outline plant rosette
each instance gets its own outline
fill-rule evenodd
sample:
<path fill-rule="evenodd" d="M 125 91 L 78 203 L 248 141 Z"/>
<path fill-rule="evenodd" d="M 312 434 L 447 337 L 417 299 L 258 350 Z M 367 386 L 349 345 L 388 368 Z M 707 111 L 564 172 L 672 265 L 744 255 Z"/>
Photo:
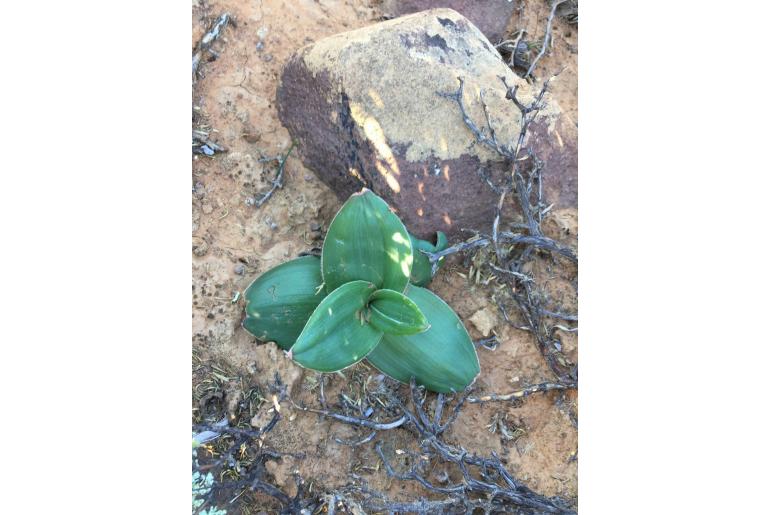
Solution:
<path fill-rule="evenodd" d="M 408 383 L 411 379 L 433 391 L 445 393 L 462 391 L 473 382 L 480 372 L 478 357 L 471 338 L 456 313 L 438 296 L 423 287 L 432 280 L 432 266 L 427 256 L 419 251 L 436 252 L 445 249 L 448 241 L 443 233 L 438 233 L 435 244 L 414 238 L 382 199 L 366 188 L 348 198 L 332 221 L 323 244 L 321 257 L 308 256 L 297 258 L 277 266 L 258 277 L 245 291 L 246 315 L 243 328 L 261 341 L 275 341 L 299 366 L 322 372 L 334 372 L 348 367 L 365 359 L 380 371 L 401 382 Z"/>

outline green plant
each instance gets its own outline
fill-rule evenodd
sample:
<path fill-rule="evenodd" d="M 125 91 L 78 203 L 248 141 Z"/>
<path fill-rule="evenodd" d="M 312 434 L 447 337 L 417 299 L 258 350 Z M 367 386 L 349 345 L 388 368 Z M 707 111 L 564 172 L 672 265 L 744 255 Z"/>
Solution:
<path fill-rule="evenodd" d="M 350 366 L 365 358 L 379 370 L 401 382 L 409 382 L 413 376 L 417 383 L 437 392 L 461 391 L 471 383 L 479 373 L 479 363 L 474 346 L 467 331 L 454 311 L 436 295 L 423 287 L 432 279 L 430 262 L 420 249 L 435 252 L 446 247 L 447 241 L 444 233 L 437 233 L 436 245 L 411 237 L 401 221 L 378 196 L 365 188 L 347 200 L 331 223 L 324 243 L 320 260 L 313 256 L 301 257 L 279 265 L 260 276 L 245 290 L 246 316 L 242 327 L 262 341 L 273 341 L 301 366 L 323 372 L 333 372 Z"/>

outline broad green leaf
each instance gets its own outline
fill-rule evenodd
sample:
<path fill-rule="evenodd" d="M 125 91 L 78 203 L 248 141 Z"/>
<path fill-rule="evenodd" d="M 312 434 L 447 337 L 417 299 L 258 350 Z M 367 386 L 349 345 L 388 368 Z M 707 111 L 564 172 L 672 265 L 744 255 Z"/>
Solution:
<path fill-rule="evenodd" d="M 319 258 L 312 256 L 306 256 L 289 261 L 273 268 L 258 277 L 246 290 L 244 294 L 246 302 L 246 317 L 243 322 L 243 328 L 259 339 L 265 341 L 273 341 L 286 351 L 293 345 L 312 313 L 326 295 L 319 287 L 322 283 Z"/>
<path fill-rule="evenodd" d="M 430 252 L 437 252 L 446 249 L 448 245 L 448 241 L 445 234 L 439 230 L 436 236 L 436 245 L 424 240 L 421 240 L 410 234 L 410 238 L 413 250 L 413 262 L 411 271 L 410 282 L 418 286 L 426 286 L 432 279 L 432 266 L 427 256 L 423 254 L 420 250 L 424 250 Z M 440 267 L 445 263 L 443 257 L 438 260 L 438 266 Z"/>
<path fill-rule="evenodd" d="M 379 345 L 367 356 L 367 360 L 379 370 L 399 381 L 407 384 L 413 375 L 417 382 L 432 391 L 446 393 L 454 391 L 461 391 L 471 384 L 480 371 L 478 358 L 472 341 L 461 321 L 451 308 L 440 298 L 426 289 L 410 285 L 405 294 L 415 302 L 432 326 L 423 333 L 407 336 L 385 335 Z"/>
<path fill-rule="evenodd" d="M 363 359 L 380 341 L 383 333 L 364 321 L 364 309 L 369 298 L 375 290 L 374 284 L 364 281 L 351 281 L 336 289 L 323 299 L 311 316 L 290 352 L 290 357 L 304 367 L 323 372 L 333 372 L 347 367 Z"/>
<path fill-rule="evenodd" d="M 375 328 L 387 334 L 402 335 L 416 334 L 427 330 L 430 326 L 427 320 L 416 304 L 406 296 L 393 290 L 382 289 L 377 291 L 370 297 L 367 318 L 368 322 Z"/>
<path fill-rule="evenodd" d="M 345 203 L 330 224 L 322 250 L 321 269 L 327 292 L 331 292 L 345 283 L 356 280 L 363 280 L 373 283 L 378 288 L 385 288 L 402 292 L 408 283 L 413 259 L 411 244 L 405 227 L 396 215 L 392 213 L 385 202 L 369 190 L 363 188 L 362 192 L 352 195 Z"/>

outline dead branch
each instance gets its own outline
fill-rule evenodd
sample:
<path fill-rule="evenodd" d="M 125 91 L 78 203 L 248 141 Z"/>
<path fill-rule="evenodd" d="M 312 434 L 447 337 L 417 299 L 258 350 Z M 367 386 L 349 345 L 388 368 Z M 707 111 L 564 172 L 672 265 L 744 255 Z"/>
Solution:
<path fill-rule="evenodd" d="M 486 266 L 498 274 L 509 275 L 522 281 L 529 282 L 534 282 L 533 278 L 523 273 L 508 269 L 504 269 L 497 266 L 491 263 L 484 263 Z"/>
<path fill-rule="evenodd" d="M 528 47 L 527 43 L 523 41 L 523 37 L 526 31 L 522 29 L 517 31 L 517 37 L 514 39 L 509 39 L 502 42 L 495 46 L 495 48 L 504 52 L 510 52 L 508 66 L 513 69 L 518 67 L 525 68 L 529 66 L 527 58 Z"/>
<path fill-rule="evenodd" d="M 567 362 L 566 357 L 562 354 L 560 342 L 554 338 L 552 332 L 547 326 L 544 319 L 547 315 L 543 313 L 540 297 L 534 294 L 534 289 L 531 283 L 520 281 L 518 291 L 509 284 L 510 293 L 524 317 L 528 328 L 535 336 L 538 347 L 552 371 L 563 382 L 577 382 L 577 367 Z M 523 289 L 524 295 L 519 292 Z"/>
<path fill-rule="evenodd" d="M 335 441 L 340 444 L 349 446 L 354 447 L 362 445 L 369 442 L 373 440 L 377 433 L 376 431 L 372 431 L 368 436 L 360 440 L 349 441 L 347 442 L 335 436 Z"/>
<path fill-rule="evenodd" d="M 535 236 L 525 235 L 508 232 L 499 232 L 498 239 L 509 244 L 515 245 L 519 244 L 535 246 L 555 253 L 563 256 L 573 262 L 577 262 L 577 257 L 572 250 L 545 236 Z M 432 252 L 421 250 L 419 251 L 427 256 L 429 260 L 432 264 L 436 264 L 440 258 L 457 253 L 488 246 L 492 242 L 492 238 L 484 236 L 480 237 L 476 236 L 474 239 L 459 243 L 437 252 Z"/>
<path fill-rule="evenodd" d="M 409 419 L 405 416 L 403 416 L 389 422 L 383 423 L 374 422 L 366 419 L 344 415 L 332 412 L 328 410 L 322 410 L 295 405 L 298 409 L 315 413 L 349 424 L 365 427 L 376 430 L 384 430 L 393 429 L 402 425 Z"/>
<path fill-rule="evenodd" d="M 473 512 L 473 508 L 482 508 L 486 505 L 482 500 L 476 501 L 455 497 L 450 497 L 439 500 L 430 500 L 422 498 L 410 502 L 400 501 L 395 501 L 386 497 L 383 493 L 373 490 L 365 484 L 361 486 L 353 486 L 345 487 L 337 496 L 342 502 L 351 505 L 358 505 L 373 512 L 404 513 L 431 514 L 464 514 Z M 352 500 L 353 495 L 361 500 L 356 501 Z M 349 511 L 356 513 L 355 509 Z M 484 513 L 491 513 L 490 510 Z"/>
<path fill-rule="evenodd" d="M 192 130 L 193 149 L 193 153 L 211 156 L 218 152 L 225 152 L 228 150 L 208 139 L 208 132 L 197 130 Z"/>
<path fill-rule="evenodd" d="M 280 419 L 280 413 L 276 410 L 272 418 L 265 427 L 254 430 L 250 430 L 227 426 L 223 426 L 216 424 L 197 424 L 193 425 L 193 430 L 198 431 L 210 431 L 222 434 L 224 434 L 255 439 L 268 432 L 271 431 Z"/>
<path fill-rule="evenodd" d="M 215 40 L 219 38 L 223 30 L 230 19 L 230 14 L 225 12 L 219 17 L 210 30 L 206 32 L 198 44 L 192 58 L 192 77 L 193 83 L 196 81 L 198 68 L 205 52 L 209 51 L 212 44 Z"/>
<path fill-rule="evenodd" d="M 283 178 L 286 162 L 294 147 L 295 143 L 293 141 L 286 154 L 283 156 L 271 158 L 267 158 L 260 160 L 261 162 L 277 161 L 278 165 L 276 172 L 276 176 L 271 181 L 272 187 L 259 198 L 250 199 L 255 208 L 259 208 L 270 199 L 273 194 L 278 188 L 282 188 L 283 184 Z"/>
<path fill-rule="evenodd" d="M 513 155 L 513 150 L 508 148 L 501 147 L 497 141 L 493 129 L 491 132 L 491 137 L 487 136 L 482 129 L 478 127 L 468 113 L 463 100 L 464 96 L 464 81 L 463 77 L 458 77 L 459 85 L 458 89 L 455 93 L 436 92 L 440 96 L 455 100 L 458 104 L 460 108 L 464 123 L 473 133 L 478 141 L 489 146 L 494 149 L 503 156 Z"/>
<path fill-rule="evenodd" d="M 541 309 L 541 314 L 554 318 L 561 319 L 567 321 L 573 321 L 577 323 L 578 319 L 577 315 L 571 315 L 563 313 L 551 311 L 546 309 Z M 576 330 L 575 328 L 570 328 L 568 329 L 564 328 L 561 330 L 565 330 L 569 332 L 572 332 Z"/>
<path fill-rule="evenodd" d="M 552 24 L 557 7 L 568 0 L 554 0 L 551 9 L 547 22 L 546 31 L 543 42 L 542 47 L 537 55 L 531 63 L 524 77 L 524 78 L 531 77 L 534 69 L 537 63 L 543 56 L 547 50 L 551 38 Z"/>
<path fill-rule="evenodd" d="M 546 310 L 533 278 L 523 272 L 523 266 L 532 259 L 535 249 L 545 250 L 555 255 L 561 255 L 574 262 L 578 261 L 574 251 L 544 236 L 540 228 L 543 215 L 550 207 L 544 209 L 542 195 L 542 162 L 529 149 L 525 155 L 520 156 L 529 127 L 544 106 L 544 97 L 552 77 L 546 80 L 532 103 L 526 105 L 517 98 L 518 85 L 510 87 L 503 76 L 502 81 L 506 88 L 506 98 L 512 101 L 520 113 L 520 124 L 515 143 L 503 143 L 498 140 L 482 92 L 479 98 L 487 125 L 486 130 L 477 126 L 468 113 L 464 100 L 462 79 L 456 93 L 440 95 L 456 101 L 466 125 L 478 142 L 493 149 L 511 164 L 511 174 L 502 185 L 494 185 L 487 177 L 487 182 L 499 196 L 493 221 L 491 238 L 478 235 L 471 240 L 450 247 L 438 253 L 426 253 L 436 269 L 436 260 L 450 254 L 493 245 L 497 264 L 485 263 L 497 278 L 507 286 L 512 299 L 516 302 L 524 319 L 524 325 L 515 323 L 510 319 L 504 305 L 497 301 L 506 321 L 515 327 L 533 332 L 539 349 L 551 369 L 562 383 L 577 382 L 577 367 L 568 362 L 561 350 L 561 342 L 554 337 L 553 329 L 546 324 L 546 319 L 558 312 Z M 528 234 L 507 233 L 498 229 L 506 196 L 509 191 L 515 192 L 515 198 L 524 220 L 523 227 Z M 511 252 L 505 253 L 501 245 L 506 239 L 513 244 Z M 517 253 L 513 252 L 515 245 L 520 245 Z"/>
<path fill-rule="evenodd" d="M 423 499 L 411 502 L 402 502 L 379 499 L 369 500 L 364 502 L 364 507 L 373 511 L 386 511 L 390 513 L 397 512 L 426 514 L 427 513 L 444 513 L 444 509 L 461 504 L 455 497 L 442 500 L 434 501 Z"/>
<path fill-rule="evenodd" d="M 385 458 L 381 448 L 376 448 L 389 476 L 407 480 L 415 480 L 432 492 L 449 493 L 466 497 L 470 494 L 481 495 L 489 499 L 495 499 L 543 513 L 576 513 L 569 509 L 564 501 L 558 498 L 547 498 L 537 494 L 514 479 L 506 469 L 497 455 L 493 453 L 491 457 L 485 458 L 470 454 L 465 449 L 447 444 L 440 438 L 441 433 L 446 430 L 456 417 L 459 409 L 455 410 L 453 414 L 444 425 L 429 422 L 429 417 L 424 409 L 424 400 L 420 399 L 419 390 L 412 380 L 411 387 L 413 411 L 403 408 L 410 419 L 411 427 L 418 432 L 421 439 L 421 451 L 435 456 L 442 461 L 456 465 L 463 476 L 463 482 L 454 485 L 436 486 L 428 481 L 420 469 L 421 460 L 416 460 L 408 473 L 396 473 Z M 437 397 L 437 406 L 442 405 L 443 399 Z M 469 392 L 467 390 L 458 405 L 462 403 Z M 473 474 L 469 467 L 474 467 Z"/>
<path fill-rule="evenodd" d="M 521 515 L 530 515 L 534 513 L 543 513 L 530 510 L 526 510 L 516 506 L 504 505 L 497 499 L 471 499 L 460 496 L 451 496 L 438 500 L 430 500 L 422 498 L 409 502 L 391 500 L 381 493 L 362 485 L 361 489 L 346 488 L 345 493 L 339 496 L 340 501 L 351 505 L 358 505 L 362 508 L 375 512 L 400 513 L 416 513 L 422 515 L 434 514 L 447 515 L 465 515 L 469 513 L 476 513 L 479 509 L 486 515 L 494 513 L 513 513 Z M 364 498 L 357 502 L 350 499 L 351 494 L 359 497 L 363 494 Z"/>
<path fill-rule="evenodd" d="M 386 456 L 379 441 L 375 445 L 375 451 L 382 461 L 387 475 L 402 480 L 417 482 L 430 492 L 448 494 L 449 498 L 438 501 L 417 500 L 406 504 L 387 500 L 381 495 L 360 487 L 355 490 L 356 494 L 365 493 L 369 495 L 363 503 L 371 509 L 380 509 L 394 511 L 412 511 L 420 513 L 467 513 L 478 507 L 483 508 L 486 513 L 506 511 L 515 506 L 520 513 L 546 513 L 575 514 L 564 499 L 545 497 L 536 493 L 515 479 L 508 471 L 495 453 L 488 457 L 477 456 L 460 447 L 453 446 L 443 441 L 442 435 L 456 419 L 470 391 L 466 390 L 458 399 L 448 416 L 444 417 L 446 401 L 444 394 L 438 394 L 435 399 L 435 406 L 432 416 L 426 411 L 427 393 L 412 380 L 410 387 L 410 397 L 406 402 L 394 396 L 392 402 L 402 411 L 402 416 L 392 423 L 390 429 L 401 426 L 415 433 L 420 443 L 420 454 L 409 453 L 414 458 L 411 468 L 405 472 L 397 471 Z M 435 460 L 456 467 L 463 479 L 456 484 L 436 485 L 426 477 L 430 462 Z M 305 410 L 320 413 L 345 423 L 370 427 L 375 422 L 321 410 L 307 409 Z M 410 401 L 412 408 L 405 406 Z"/>
<path fill-rule="evenodd" d="M 474 341 L 474 345 L 478 347 L 479 346 L 491 351 L 496 350 L 500 343 L 496 335 L 491 337 L 482 339 Z"/>
<path fill-rule="evenodd" d="M 261 492 L 273 498 L 282 506 L 281 513 L 289 514 L 298 513 L 305 509 L 315 510 L 323 505 L 315 496 L 310 494 L 303 481 L 299 476 L 294 476 L 297 487 L 297 494 L 292 498 L 278 487 L 270 483 L 265 465 L 270 460 L 281 460 L 285 455 L 303 459 L 303 454 L 282 453 L 266 448 L 263 441 L 266 434 L 273 430 L 281 419 L 279 411 L 275 410 L 270 421 L 261 428 L 253 429 L 236 425 L 247 424 L 249 419 L 244 420 L 234 419 L 232 426 L 226 417 L 216 423 L 205 422 L 192 425 L 194 432 L 200 431 L 197 441 L 201 446 L 194 452 L 192 471 L 200 476 L 193 489 L 196 499 L 203 501 L 197 509 L 197 513 L 218 503 L 225 503 L 227 498 L 232 498 L 232 502 L 246 492 Z M 267 385 L 274 393 L 274 398 L 284 396 L 284 386 L 277 373 L 273 382 Z"/>
<path fill-rule="evenodd" d="M 529 386 L 504 395 L 492 394 L 479 397 L 469 397 L 467 402 L 472 403 L 481 403 L 493 401 L 507 401 L 525 398 L 533 393 L 550 391 L 555 390 L 564 390 L 577 388 L 576 383 L 567 383 L 567 384 L 548 382 L 538 384 Z"/>
<path fill-rule="evenodd" d="M 551 78 L 545 81 L 539 93 L 531 104 L 526 106 L 519 101 L 517 97 L 518 85 L 511 88 L 506 82 L 504 77 L 500 77 L 506 88 L 506 98 L 512 100 L 519 110 L 521 116 L 519 133 L 514 146 L 501 144 L 498 140 L 490 119 L 488 107 L 483 97 L 483 91 L 479 93 L 479 98 L 485 118 L 489 135 L 482 129 L 478 127 L 468 113 L 464 101 L 464 81 L 462 77 L 457 77 L 460 84 L 455 94 L 439 93 L 443 97 L 453 99 L 457 102 L 466 125 L 476 137 L 477 141 L 490 147 L 511 162 L 513 170 L 508 183 L 494 187 L 487 178 L 494 191 L 499 192 L 499 196 L 492 228 L 492 242 L 499 262 L 505 265 L 507 260 L 502 251 L 499 242 L 499 225 L 506 195 L 514 187 L 518 195 L 522 211 L 531 236 L 541 236 L 539 225 L 535 223 L 532 208 L 529 202 L 529 189 L 525 187 L 521 169 L 523 164 L 519 158 L 519 153 L 523 145 L 529 127 L 544 106 L 543 100 Z M 539 166 L 535 166 L 535 171 L 539 174 Z"/>

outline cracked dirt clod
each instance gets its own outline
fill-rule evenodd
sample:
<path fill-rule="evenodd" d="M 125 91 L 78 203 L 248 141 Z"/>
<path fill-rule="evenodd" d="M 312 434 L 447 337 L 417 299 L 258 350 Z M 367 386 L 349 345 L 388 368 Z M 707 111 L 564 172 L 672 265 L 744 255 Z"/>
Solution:
<path fill-rule="evenodd" d="M 474 326 L 484 337 L 488 337 L 497 324 L 497 318 L 495 313 L 490 308 L 486 307 L 476 312 L 471 316 L 470 321 Z"/>

